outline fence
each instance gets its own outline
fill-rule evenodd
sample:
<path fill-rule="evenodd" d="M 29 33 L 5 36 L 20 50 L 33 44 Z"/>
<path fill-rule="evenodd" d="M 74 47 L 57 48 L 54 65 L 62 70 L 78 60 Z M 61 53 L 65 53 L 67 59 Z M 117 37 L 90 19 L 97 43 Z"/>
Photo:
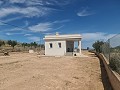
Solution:
<path fill-rule="evenodd" d="M 120 74 L 120 34 L 118 34 L 113 37 L 109 39 L 105 42 L 104 43 L 101 48 L 102 50 L 103 55 L 106 57 L 109 62 L 110 67 L 114 70 Z"/>

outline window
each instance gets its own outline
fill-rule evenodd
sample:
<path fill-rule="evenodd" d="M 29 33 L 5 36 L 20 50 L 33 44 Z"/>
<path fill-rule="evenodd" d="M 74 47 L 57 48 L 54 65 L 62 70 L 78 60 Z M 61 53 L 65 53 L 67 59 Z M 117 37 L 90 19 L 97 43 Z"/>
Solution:
<path fill-rule="evenodd" d="M 61 48 L 61 43 L 58 43 L 58 47 Z"/>
<path fill-rule="evenodd" d="M 51 42 L 49 45 L 50 45 L 50 48 L 54 47 L 53 46 Z"/>

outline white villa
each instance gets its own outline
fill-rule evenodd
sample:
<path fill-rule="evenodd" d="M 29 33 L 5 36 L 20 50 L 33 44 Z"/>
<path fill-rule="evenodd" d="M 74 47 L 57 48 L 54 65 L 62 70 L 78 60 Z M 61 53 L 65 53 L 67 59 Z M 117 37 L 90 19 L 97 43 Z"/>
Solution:
<path fill-rule="evenodd" d="M 58 56 L 73 55 L 77 56 L 81 55 L 81 42 L 82 36 L 80 34 L 76 34 L 64 35 L 59 35 L 57 32 L 56 35 L 46 35 L 44 39 L 45 41 L 45 55 L 48 56 Z M 77 42 L 78 44 L 78 48 L 76 49 L 74 49 L 74 42 Z"/>

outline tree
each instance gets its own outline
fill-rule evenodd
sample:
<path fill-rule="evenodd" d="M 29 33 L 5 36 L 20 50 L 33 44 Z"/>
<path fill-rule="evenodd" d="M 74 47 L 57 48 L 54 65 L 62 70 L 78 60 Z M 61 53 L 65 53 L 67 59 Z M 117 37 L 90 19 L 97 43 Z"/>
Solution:
<path fill-rule="evenodd" d="M 28 43 L 22 43 L 22 45 L 25 49 L 25 46 L 28 46 Z"/>
<path fill-rule="evenodd" d="M 13 47 L 14 50 L 14 46 L 18 45 L 17 44 L 17 41 L 8 40 L 8 42 L 7 43 Z"/>
<path fill-rule="evenodd" d="M 36 42 L 33 42 L 33 46 L 36 48 L 38 45 Z"/>
<path fill-rule="evenodd" d="M 31 48 L 32 50 L 33 42 L 30 43 Z"/>
<path fill-rule="evenodd" d="M 17 45 L 17 41 L 12 41 L 11 47 L 12 46 L 14 49 L 14 45 L 15 47 Z"/>
<path fill-rule="evenodd" d="M 32 42 L 30 43 L 31 49 L 33 45 L 35 49 L 38 45 L 36 42 Z"/>
<path fill-rule="evenodd" d="M 96 52 L 101 53 L 101 51 L 102 53 L 101 48 L 104 43 L 103 41 L 97 41 L 92 45 L 93 47 L 96 51 Z"/>
<path fill-rule="evenodd" d="M 32 45 L 29 43 L 27 43 L 27 46 L 30 47 Z"/>
<path fill-rule="evenodd" d="M 5 43 L 6 42 L 2 41 L 2 44 L 5 45 Z"/>
<path fill-rule="evenodd" d="M 11 42 L 13 41 L 9 40 L 6 42 L 10 45 L 13 43 Z"/>
<path fill-rule="evenodd" d="M 3 45 L 5 45 L 5 42 L 1 40 L 0 41 L 0 47 Z"/>
<path fill-rule="evenodd" d="M 42 49 L 46 49 L 45 48 L 44 44 L 42 44 L 40 45 Z"/>
<path fill-rule="evenodd" d="M 25 47 L 25 43 L 22 43 L 22 47 L 26 48 Z"/>
<path fill-rule="evenodd" d="M 89 50 L 89 47 L 87 47 L 87 50 Z"/>

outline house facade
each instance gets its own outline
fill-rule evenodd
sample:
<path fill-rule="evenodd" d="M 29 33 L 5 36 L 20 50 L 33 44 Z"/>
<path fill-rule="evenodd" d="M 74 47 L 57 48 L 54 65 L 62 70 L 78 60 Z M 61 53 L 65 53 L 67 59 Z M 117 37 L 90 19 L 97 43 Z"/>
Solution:
<path fill-rule="evenodd" d="M 64 35 L 59 35 L 57 32 L 56 35 L 49 35 L 45 36 L 44 41 L 45 39 L 45 55 L 48 56 L 57 56 L 72 55 L 77 55 L 77 56 L 81 54 L 81 40 L 82 38 L 80 34 L 76 34 Z M 78 46 L 77 51 L 74 51 L 74 42 L 78 42 Z"/>

